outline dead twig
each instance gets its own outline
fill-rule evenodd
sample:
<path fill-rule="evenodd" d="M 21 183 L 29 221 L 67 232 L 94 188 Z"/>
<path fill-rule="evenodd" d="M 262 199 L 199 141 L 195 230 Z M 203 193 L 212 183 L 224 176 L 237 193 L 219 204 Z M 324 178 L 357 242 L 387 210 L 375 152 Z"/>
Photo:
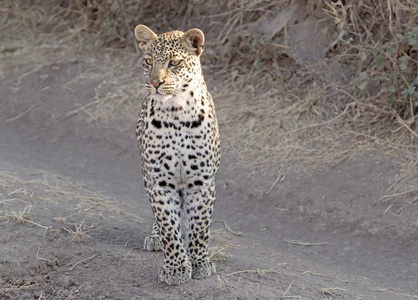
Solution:
<path fill-rule="evenodd" d="M 383 196 L 378 200 L 375 202 L 384 202 L 392 198 L 402 196 L 413 193 L 418 193 L 418 189 L 412 189 L 414 190 L 410 190 L 394 194 L 389 195 L 385 195 Z M 414 203 L 417 200 L 413 200 Z"/>
<path fill-rule="evenodd" d="M 286 298 L 286 294 L 290 289 L 292 286 L 294 282 L 294 279 L 289 285 L 285 291 L 283 292 L 282 297 L 285 298 Z"/>
<path fill-rule="evenodd" d="M 85 109 L 94 105 L 99 104 L 102 99 L 98 99 L 96 100 L 78 108 L 73 110 L 69 112 L 63 116 L 54 121 L 55 124 L 68 118 L 73 116 L 77 114 L 81 111 L 85 111 Z"/>
<path fill-rule="evenodd" d="M 317 246 L 321 245 L 328 244 L 328 242 L 312 243 L 301 242 L 296 240 L 289 240 L 285 239 L 284 242 L 291 244 L 299 245 L 304 246 Z"/>
<path fill-rule="evenodd" d="M 20 113 L 14 117 L 5 120 L 2 122 L 11 122 L 16 120 L 22 117 L 32 110 L 33 109 L 42 103 L 42 101 L 38 101 L 38 102 L 32 105 L 24 111 Z"/>
<path fill-rule="evenodd" d="M 224 220 L 215 220 L 212 222 L 221 222 L 223 223 L 226 230 L 230 232 L 236 236 L 243 236 L 243 233 L 242 232 L 238 232 L 234 231 L 229 227 L 228 223 Z"/>
<path fill-rule="evenodd" d="M 267 269 L 255 269 L 251 270 L 251 269 L 237 271 L 227 274 L 226 275 L 226 276 L 230 276 L 242 273 L 256 273 L 260 275 L 262 275 L 273 272 L 276 267 L 281 267 L 286 265 L 286 263 L 280 263 L 278 264 L 277 264 L 271 268 Z"/>
<path fill-rule="evenodd" d="M 96 257 L 100 256 L 100 254 L 93 254 L 92 256 L 85 259 L 83 259 L 75 264 L 69 269 L 71 271 L 72 270 L 78 265 L 82 263 L 95 258 Z M 68 266 L 69 265 L 65 266 L 68 267 Z"/>
<path fill-rule="evenodd" d="M 399 122 L 401 126 L 407 129 L 414 137 L 418 139 L 418 134 L 409 127 L 406 123 L 398 114 L 395 110 L 391 109 L 391 111 L 395 117 L 398 122 Z"/>
<path fill-rule="evenodd" d="M 268 195 L 273 189 L 275 185 L 279 182 L 281 183 L 285 179 L 286 175 L 279 175 L 276 179 L 272 185 L 269 189 L 269 190 L 265 192 L 265 195 Z"/>

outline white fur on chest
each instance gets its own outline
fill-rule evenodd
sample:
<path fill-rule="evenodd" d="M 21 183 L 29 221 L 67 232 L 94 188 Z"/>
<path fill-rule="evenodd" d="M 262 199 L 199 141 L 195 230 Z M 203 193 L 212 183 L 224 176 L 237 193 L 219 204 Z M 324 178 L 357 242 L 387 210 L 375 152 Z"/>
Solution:
<path fill-rule="evenodd" d="M 208 101 L 201 101 L 202 98 L 201 91 L 184 90 L 186 91 L 179 93 L 174 96 L 170 95 L 166 95 L 154 94 L 150 96 L 151 104 L 152 102 L 148 116 L 151 118 L 156 118 L 162 121 L 190 121 L 198 118 L 201 113 L 205 114 L 208 109 Z"/>

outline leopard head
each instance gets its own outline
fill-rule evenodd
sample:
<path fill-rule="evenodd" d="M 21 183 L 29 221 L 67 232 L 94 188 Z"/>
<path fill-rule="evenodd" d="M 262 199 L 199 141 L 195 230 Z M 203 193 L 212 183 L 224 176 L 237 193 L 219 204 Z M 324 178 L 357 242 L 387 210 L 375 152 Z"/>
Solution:
<path fill-rule="evenodd" d="M 185 91 L 188 87 L 196 83 L 197 78 L 202 78 L 202 73 L 200 63 L 200 56 L 204 48 L 204 34 L 198 29 L 192 29 L 184 33 L 180 31 L 173 31 L 158 35 L 144 25 L 138 25 L 135 29 L 134 33 L 136 38 L 139 42 L 139 47 L 144 54 L 143 61 L 144 72 L 146 79 L 146 88 L 152 94 L 159 94 L 165 96 L 175 96 L 180 93 Z"/>

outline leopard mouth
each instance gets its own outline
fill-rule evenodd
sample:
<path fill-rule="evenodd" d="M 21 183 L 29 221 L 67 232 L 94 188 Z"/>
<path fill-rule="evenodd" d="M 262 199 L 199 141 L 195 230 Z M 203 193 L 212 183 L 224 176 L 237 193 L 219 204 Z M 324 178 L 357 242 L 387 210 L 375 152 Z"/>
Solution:
<path fill-rule="evenodd" d="M 170 91 L 164 91 L 163 89 L 163 91 L 158 88 L 152 88 L 150 92 L 151 94 L 161 96 L 168 97 L 172 97 L 174 96 L 174 92 L 169 90 Z"/>
<path fill-rule="evenodd" d="M 151 94 L 165 95 L 160 91 L 159 92 L 159 88 L 156 88 L 152 86 L 151 87 L 149 90 Z"/>

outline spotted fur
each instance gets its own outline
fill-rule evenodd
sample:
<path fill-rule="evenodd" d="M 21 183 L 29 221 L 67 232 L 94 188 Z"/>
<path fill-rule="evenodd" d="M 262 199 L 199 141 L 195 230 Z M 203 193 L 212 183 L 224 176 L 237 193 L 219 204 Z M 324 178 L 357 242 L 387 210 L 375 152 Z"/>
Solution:
<path fill-rule="evenodd" d="M 144 240 L 144 249 L 150 251 L 164 250 L 164 264 L 160 272 L 159 280 L 168 284 L 181 284 L 193 278 L 204 278 L 216 272 L 215 266 L 211 261 L 208 254 L 208 245 L 210 237 L 210 227 L 216 194 L 215 187 L 215 178 L 220 162 L 220 146 L 218 128 L 214 105 L 205 83 L 200 64 L 200 56 L 204 47 L 204 35 L 199 29 L 192 29 L 186 32 L 174 31 L 158 35 L 145 26 L 139 24 L 135 29 L 135 35 L 139 42 L 139 47 L 144 53 L 143 63 L 147 92 L 143 100 L 136 129 L 137 139 L 141 154 L 145 187 L 151 203 L 155 218 L 152 233 Z M 186 223 L 184 242 L 181 235 L 181 224 L 180 219 L 183 211 Z"/>

